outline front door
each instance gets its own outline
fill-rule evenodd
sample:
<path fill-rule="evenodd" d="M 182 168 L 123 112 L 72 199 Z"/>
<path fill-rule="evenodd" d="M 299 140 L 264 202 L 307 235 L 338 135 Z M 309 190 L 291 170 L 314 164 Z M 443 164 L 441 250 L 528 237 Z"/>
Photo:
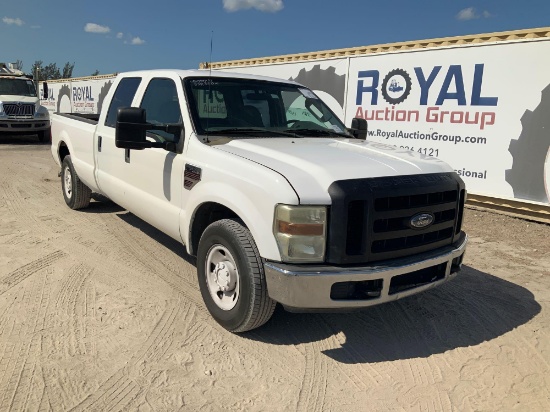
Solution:
<path fill-rule="evenodd" d="M 154 141 L 171 141 L 176 143 L 177 148 L 176 153 L 157 148 L 140 150 L 126 150 L 124 178 L 128 184 L 125 202 L 130 211 L 148 222 L 173 238 L 181 241 L 179 229 L 179 217 L 181 210 L 184 166 L 183 145 L 183 132 L 176 135 L 161 131 L 154 130 L 147 133 L 147 139 Z M 147 122 L 155 124 L 182 123 L 181 108 L 180 102 L 184 100 L 179 95 L 175 80 L 170 78 L 153 78 L 148 81 L 139 106 L 146 110 L 146 116 Z"/>

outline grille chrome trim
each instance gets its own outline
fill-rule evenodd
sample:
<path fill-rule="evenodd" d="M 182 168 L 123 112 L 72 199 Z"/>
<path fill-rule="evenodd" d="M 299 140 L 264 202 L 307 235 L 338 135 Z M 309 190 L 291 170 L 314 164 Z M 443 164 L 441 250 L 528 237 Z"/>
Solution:
<path fill-rule="evenodd" d="M 3 105 L 5 113 L 8 115 L 8 118 L 12 118 L 19 117 L 23 116 L 23 118 L 32 118 L 35 113 L 35 104 L 30 103 L 23 103 L 17 102 L 19 103 L 4 103 Z"/>

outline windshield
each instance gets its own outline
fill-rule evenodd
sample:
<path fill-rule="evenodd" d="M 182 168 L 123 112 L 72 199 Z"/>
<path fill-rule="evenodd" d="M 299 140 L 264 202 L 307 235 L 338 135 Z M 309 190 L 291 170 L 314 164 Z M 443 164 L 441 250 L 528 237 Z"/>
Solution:
<path fill-rule="evenodd" d="M 229 135 L 233 138 L 246 137 L 260 132 L 264 135 L 283 136 L 338 136 L 349 137 L 344 125 L 324 103 L 310 90 L 302 86 L 258 80 L 211 77 L 186 78 L 185 83 L 193 120 L 199 135 Z"/>
<path fill-rule="evenodd" d="M 3 78 L 0 77 L 0 95 L 16 95 L 23 96 L 36 97 L 36 90 L 33 81 L 29 79 L 25 79 Z"/>

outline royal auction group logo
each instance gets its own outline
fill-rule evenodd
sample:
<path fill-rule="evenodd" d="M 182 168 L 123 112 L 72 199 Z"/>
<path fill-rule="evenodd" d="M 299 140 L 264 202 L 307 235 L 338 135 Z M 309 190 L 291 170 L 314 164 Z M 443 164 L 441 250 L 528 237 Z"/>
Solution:
<path fill-rule="evenodd" d="M 409 72 L 402 68 L 395 68 L 386 73 L 376 70 L 362 70 L 357 72 L 356 101 L 356 117 L 368 120 L 398 122 L 418 122 L 472 125 L 482 130 L 496 123 L 496 112 L 494 108 L 498 105 L 498 96 L 488 96 L 482 91 L 485 67 L 484 63 L 472 65 L 457 65 L 425 67 L 415 67 Z M 397 106 L 406 101 L 405 107 Z"/>
<path fill-rule="evenodd" d="M 382 83 L 381 90 L 384 100 L 393 105 L 401 103 L 407 98 L 410 93 L 412 85 L 411 77 L 409 75 L 404 69 L 394 69 L 386 75 Z"/>

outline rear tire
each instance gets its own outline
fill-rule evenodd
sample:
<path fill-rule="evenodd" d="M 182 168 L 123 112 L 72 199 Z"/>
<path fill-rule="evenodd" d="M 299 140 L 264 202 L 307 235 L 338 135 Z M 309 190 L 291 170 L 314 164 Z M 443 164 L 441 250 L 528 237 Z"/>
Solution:
<path fill-rule="evenodd" d="M 268 295 L 263 263 L 256 245 L 250 232 L 239 219 L 224 219 L 213 223 L 207 227 L 200 239 L 197 256 L 197 266 L 198 280 L 202 296 L 206 306 L 213 318 L 222 326 L 232 332 L 244 332 L 262 326 L 270 319 L 274 311 L 276 304 Z"/>
<path fill-rule="evenodd" d="M 62 165 L 61 179 L 63 196 L 67 205 L 74 210 L 85 208 L 89 206 L 92 190 L 82 183 L 77 174 L 72 163 L 71 156 L 67 155 L 63 160 Z"/>

